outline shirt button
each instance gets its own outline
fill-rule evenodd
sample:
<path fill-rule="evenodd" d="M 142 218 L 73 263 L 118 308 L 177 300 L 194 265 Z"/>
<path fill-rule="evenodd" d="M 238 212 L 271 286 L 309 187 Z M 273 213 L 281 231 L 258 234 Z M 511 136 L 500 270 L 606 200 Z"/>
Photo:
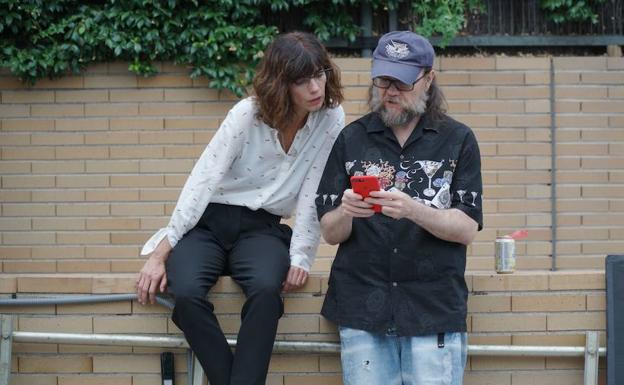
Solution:
<path fill-rule="evenodd" d="M 395 287 L 399 286 L 398 285 L 398 283 L 396 282 L 392 282 L 392 286 Z"/>
<path fill-rule="evenodd" d="M 400 155 L 400 159 L 404 159 L 404 155 Z"/>
<path fill-rule="evenodd" d="M 397 247 L 396 249 L 395 247 L 393 250 L 393 253 L 397 253 L 398 251 Z"/>

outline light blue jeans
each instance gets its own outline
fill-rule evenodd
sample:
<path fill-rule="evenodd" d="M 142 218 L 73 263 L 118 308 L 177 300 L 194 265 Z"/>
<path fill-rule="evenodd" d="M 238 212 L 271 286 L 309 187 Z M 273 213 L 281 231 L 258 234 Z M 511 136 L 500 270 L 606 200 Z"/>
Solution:
<path fill-rule="evenodd" d="M 361 330 L 340 327 L 341 349 L 341 356 L 344 385 L 462 385 L 467 353 L 467 333 L 446 333 L 444 337 L 444 348 L 438 348 L 438 335 L 433 335 L 412 337 L 406 336 L 397 336 L 395 330 L 390 328 L 386 334 L 376 334 Z"/>

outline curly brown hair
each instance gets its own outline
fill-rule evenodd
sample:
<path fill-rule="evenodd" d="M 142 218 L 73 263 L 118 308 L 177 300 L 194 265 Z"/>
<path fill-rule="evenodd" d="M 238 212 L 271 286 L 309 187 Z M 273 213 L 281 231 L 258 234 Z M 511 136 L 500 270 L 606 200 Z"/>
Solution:
<path fill-rule="evenodd" d="M 294 107 L 288 87 L 298 79 L 310 77 L 324 69 L 328 69 L 323 108 L 338 106 L 343 100 L 342 88 L 340 81 L 340 72 L 337 66 L 331 61 L 325 48 L 315 36 L 309 33 L 299 32 L 290 32 L 276 37 L 266 50 L 257 70 L 253 83 L 253 87 L 258 108 L 258 117 L 268 125 L 281 131 L 287 127 L 294 114 Z"/>

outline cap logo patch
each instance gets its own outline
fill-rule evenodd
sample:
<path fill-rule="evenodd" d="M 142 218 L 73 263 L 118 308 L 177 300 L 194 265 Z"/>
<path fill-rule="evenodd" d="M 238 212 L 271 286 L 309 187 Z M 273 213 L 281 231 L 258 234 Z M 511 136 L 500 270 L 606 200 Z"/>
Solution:
<path fill-rule="evenodd" d="M 402 59 L 408 56 L 410 52 L 408 48 L 407 44 L 391 41 L 391 43 L 387 44 L 385 48 L 386 54 L 390 57 L 397 59 Z"/>

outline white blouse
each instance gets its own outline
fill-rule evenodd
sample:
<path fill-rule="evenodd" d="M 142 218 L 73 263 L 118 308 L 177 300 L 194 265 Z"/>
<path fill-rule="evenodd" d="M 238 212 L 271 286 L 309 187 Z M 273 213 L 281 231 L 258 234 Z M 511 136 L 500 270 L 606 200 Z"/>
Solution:
<path fill-rule="evenodd" d="M 336 137 L 343 128 L 345 119 L 342 107 L 326 108 L 310 113 L 304 126 L 297 132 L 289 151 L 285 153 L 278 138 L 278 132 L 257 118 L 257 107 L 252 96 L 237 103 L 231 110 L 193 168 L 183 188 L 167 227 L 161 229 L 149 239 L 140 253 L 146 255 L 152 252 L 166 235 L 172 248 L 190 230 L 196 225 L 210 202 L 248 207 L 252 210 L 263 209 L 273 214 L 288 218 L 294 211 L 296 215 L 290 249 L 291 265 L 310 271 L 320 239 L 320 230 L 314 202 L 318 185 L 326 162 Z"/>

